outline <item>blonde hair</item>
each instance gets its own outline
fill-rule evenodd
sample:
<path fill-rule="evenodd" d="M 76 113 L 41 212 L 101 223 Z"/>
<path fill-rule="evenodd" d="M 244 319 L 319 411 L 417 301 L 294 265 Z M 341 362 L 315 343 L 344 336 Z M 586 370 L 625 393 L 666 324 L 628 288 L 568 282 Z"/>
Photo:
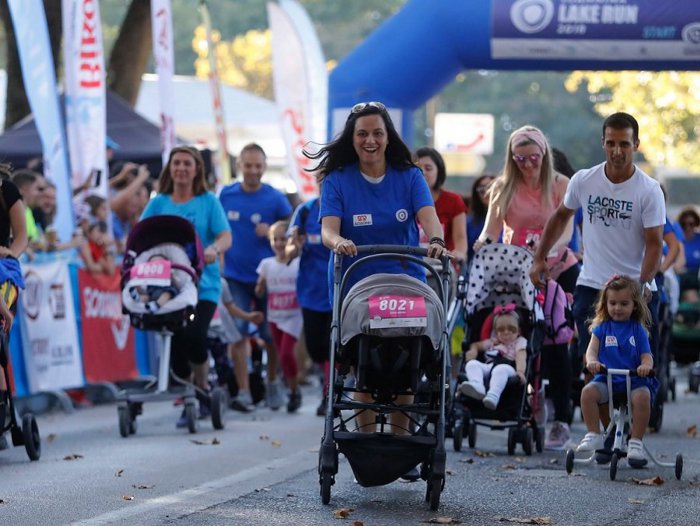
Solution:
<path fill-rule="evenodd" d="M 504 168 L 501 173 L 492 183 L 490 189 L 490 206 L 495 206 L 498 218 L 505 218 L 506 214 L 519 183 L 523 181 L 522 172 L 513 158 L 513 148 L 533 144 L 537 145 L 541 149 L 542 157 L 540 169 L 541 203 L 547 206 L 552 206 L 552 197 L 555 178 L 558 172 L 554 171 L 551 148 L 542 131 L 533 126 L 526 125 L 512 132 L 509 138 L 505 154 Z"/>
<path fill-rule="evenodd" d="M 275 241 L 274 240 L 274 233 L 276 230 L 281 228 L 285 233 L 285 237 L 289 237 L 286 234 L 288 230 L 290 225 L 289 221 L 283 220 L 279 220 L 271 225 L 268 231 L 268 237 L 271 242 Z"/>
<path fill-rule="evenodd" d="M 634 307 L 630 319 L 641 323 L 647 333 L 652 323 L 651 314 L 642 293 L 641 286 L 639 282 L 626 275 L 614 275 L 605 285 L 600 292 L 596 301 L 594 317 L 589 321 L 590 329 L 612 319 L 607 309 L 608 291 L 613 290 L 613 291 L 630 290 Z"/>

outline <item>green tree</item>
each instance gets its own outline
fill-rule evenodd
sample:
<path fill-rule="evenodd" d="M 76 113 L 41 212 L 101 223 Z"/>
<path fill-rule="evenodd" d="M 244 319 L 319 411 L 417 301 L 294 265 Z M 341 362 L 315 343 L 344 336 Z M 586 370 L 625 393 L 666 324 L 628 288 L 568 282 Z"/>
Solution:
<path fill-rule="evenodd" d="M 634 71 L 612 72 L 590 71 L 586 72 L 573 72 L 566 82 L 567 89 L 574 91 L 587 90 L 595 102 L 594 108 L 601 116 L 622 110 L 634 115 L 640 123 L 640 150 L 652 165 L 686 169 L 700 173 L 700 73 L 671 71 L 661 72 Z"/>

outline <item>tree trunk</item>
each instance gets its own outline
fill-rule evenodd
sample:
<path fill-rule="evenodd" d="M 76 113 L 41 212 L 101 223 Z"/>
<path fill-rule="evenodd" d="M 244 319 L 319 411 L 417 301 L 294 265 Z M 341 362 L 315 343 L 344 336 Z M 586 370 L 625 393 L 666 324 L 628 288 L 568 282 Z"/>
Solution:
<path fill-rule="evenodd" d="M 133 106 L 135 106 L 141 83 L 141 78 L 147 67 L 152 51 L 151 11 L 150 0 L 132 0 L 111 53 L 107 70 L 107 82 L 109 87 Z"/>
<path fill-rule="evenodd" d="M 8 6 L 7 0 L 0 0 L 0 17 L 5 31 L 6 41 L 7 86 L 5 116 L 5 128 L 7 129 L 22 119 L 31 112 L 24 86 L 14 30 Z M 45 9 L 54 64 L 54 71 L 56 71 L 58 62 L 62 29 L 61 16 L 61 0 L 44 0 Z"/>

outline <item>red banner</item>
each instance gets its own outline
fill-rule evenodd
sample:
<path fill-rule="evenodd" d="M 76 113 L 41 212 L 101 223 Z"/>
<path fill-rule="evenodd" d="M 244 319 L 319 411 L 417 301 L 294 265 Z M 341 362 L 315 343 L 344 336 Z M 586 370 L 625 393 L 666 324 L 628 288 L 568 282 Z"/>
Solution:
<path fill-rule="evenodd" d="M 135 357 L 134 342 L 134 332 L 130 325 L 128 316 L 123 315 L 121 311 L 121 298 L 119 270 L 112 276 L 102 275 L 93 275 L 79 268 L 80 307 L 82 323 L 83 362 L 86 381 L 90 383 L 105 381 L 116 381 L 132 379 L 138 376 Z"/>

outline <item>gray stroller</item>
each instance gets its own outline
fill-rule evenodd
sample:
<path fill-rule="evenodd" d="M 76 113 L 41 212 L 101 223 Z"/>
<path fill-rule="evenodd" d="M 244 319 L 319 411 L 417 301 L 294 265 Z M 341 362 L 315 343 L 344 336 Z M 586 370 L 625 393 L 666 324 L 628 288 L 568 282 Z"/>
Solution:
<path fill-rule="evenodd" d="M 444 444 L 446 389 L 447 333 L 447 294 L 450 284 L 449 259 L 443 258 L 440 275 L 423 259 L 427 254 L 426 248 L 372 245 L 358 247 L 359 258 L 342 274 L 342 256 L 335 255 L 333 282 L 334 288 L 328 404 L 318 466 L 322 503 L 328 504 L 338 468 L 338 453 L 343 453 L 348 460 L 358 483 L 365 487 L 389 484 L 420 463 L 421 478 L 427 482 L 426 497 L 432 510 L 437 510 L 445 478 L 446 454 Z M 428 270 L 441 285 L 440 295 L 420 280 L 404 274 L 374 274 L 362 279 L 346 292 L 348 276 L 365 262 L 384 258 L 417 263 Z M 398 429 L 388 421 L 398 413 L 405 416 L 408 423 L 406 429 Z M 354 419 L 362 414 L 375 416 L 371 424 L 363 425 Z M 354 375 L 354 386 L 351 381 L 351 371 Z"/>

